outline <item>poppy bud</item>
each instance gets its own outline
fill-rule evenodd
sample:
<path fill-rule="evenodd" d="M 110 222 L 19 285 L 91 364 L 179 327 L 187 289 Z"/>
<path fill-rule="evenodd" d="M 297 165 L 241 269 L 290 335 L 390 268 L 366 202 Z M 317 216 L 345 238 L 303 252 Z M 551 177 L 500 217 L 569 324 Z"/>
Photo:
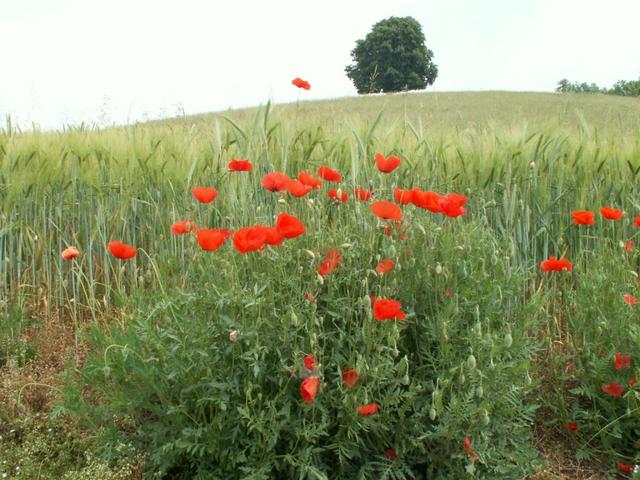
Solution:
<path fill-rule="evenodd" d="M 291 321 L 294 326 L 298 326 L 299 325 L 299 321 L 298 317 L 294 311 L 292 309 L 291 314 Z"/>
<path fill-rule="evenodd" d="M 476 360 L 475 356 L 471 354 L 468 358 L 467 361 L 467 368 L 471 370 L 474 370 L 476 366 Z"/>
<path fill-rule="evenodd" d="M 424 227 L 420 224 L 418 223 L 417 225 L 419 230 L 420 230 L 423 235 L 426 235 L 426 231 Z"/>
<path fill-rule="evenodd" d="M 429 416 L 432 421 L 433 421 L 436 419 L 437 415 L 436 409 L 433 407 L 432 406 L 429 412 Z"/>
<path fill-rule="evenodd" d="M 466 378 L 464 374 L 463 372 L 462 374 L 462 370 L 459 378 L 459 380 L 460 384 L 464 384 L 466 382 Z"/>
<path fill-rule="evenodd" d="M 527 373 L 525 381 L 529 386 L 532 382 L 532 380 L 528 372 Z"/>
<path fill-rule="evenodd" d="M 323 276 L 318 273 L 317 275 L 318 283 L 319 281 L 320 285 L 323 285 L 324 284 L 324 280 Z"/>
<path fill-rule="evenodd" d="M 439 264 L 441 263 L 437 263 L 435 269 L 436 274 L 440 275 L 441 273 L 442 275 L 443 269 L 441 265 Z"/>
<path fill-rule="evenodd" d="M 229 341 L 233 343 L 237 341 L 238 335 L 238 331 L 236 330 L 234 330 L 229 333 Z"/>
<path fill-rule="evenodd" d="M 106 378 L 110 378 L 111 374 L 111 370 L 110 367 L 106 366 L 102 368 L 103 372 L 103 373 L 105 377 Z"/>
<path fill-rule="evenodd" d="M 505 335 L 504 340 L 504 344 L 506 348 L 510 348 L 513 342 L 512 334 L 509 332 Z"/>
<path fill-rule="evenodd" d="M 351 247 L 352 245 L 349 243 L 345 243 L 341 245 L 341 248 L 345 248 L 346 249 Z"/>
<path fill-rule="evenodd" d="M 315 259 L 316 257 L 314 253 L 314 252 L 311 251 L 306 249 L 303 249 L 303 250 L 311 259 Z"/>
<path fill-rule="evenodd" d="M 282 204 L 286 204 L 287 203 L 285 198 L 279 198 L 278 201 L 278 203 Z"/>
<path fill-rule="evenodd" d="M 488 413 L 485 409 L 483 415 L 482 419 L 482 423 L 484 426 L 488 426 L 490 422 L 490 418 Z"/>
<path fill-rule="evenodd" d="M 483 388 L 481 385 L 476 388 L 476 395 L 478 398 L 482 398 L 484 394 Z"/>

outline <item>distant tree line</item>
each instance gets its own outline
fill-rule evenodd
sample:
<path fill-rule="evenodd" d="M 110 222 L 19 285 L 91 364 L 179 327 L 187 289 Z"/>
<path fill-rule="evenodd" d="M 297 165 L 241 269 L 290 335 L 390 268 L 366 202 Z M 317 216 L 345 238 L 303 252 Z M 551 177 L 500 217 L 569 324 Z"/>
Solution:
<path fill-rule="evenodd" d="M 559 80 L 556 92 L 563 93 L 598 93 L 615 95 L 636 97 L 640 96 L 640 78 L 637 80 L 633 80 L 629 81 L 625 80 L 621 80 L 617 82 L 609 89 L 602 87 L 600 87 L 594 83 L 580 82 L 572 82 L 566 79 Z"/>

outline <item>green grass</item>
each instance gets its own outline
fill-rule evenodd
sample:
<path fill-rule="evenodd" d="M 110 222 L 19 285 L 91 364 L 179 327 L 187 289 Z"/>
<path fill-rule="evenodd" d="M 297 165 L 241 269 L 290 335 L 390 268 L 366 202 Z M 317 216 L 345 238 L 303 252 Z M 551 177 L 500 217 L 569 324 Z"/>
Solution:
<path fill-rule="evenodd" d="M 324 191 L 310 194 L 313 201 L 283 198 L 259 188 L 260 177 L 273 169 L 294 175 L 303 169 L 314 173 L 320 165 L 330 165 L 344 173 L 341 187 L 350 194 L 355 186 L 372 187 L 377 198 L 390 198 L 395 187 L 463 193 L 469 197 L 469 214 L 453 222 L 462 224 L 460 236 L 479 229 L 492 237 L 485 255 L 475 252 L 477 261 L 504 262 L 521 280 L 513 304 L 539 306 L 526 331 L 542 345 L 534 359 L 555 375 L 554 394 L 531 401 L 553 407 L 559 426 L 573 412 L 593 425 L 578 442 L 582 458 L 621 454 L 618 439 L 630 435 L 625 422 L 636 415 L 632 397 L 627 400 L 628 415 L 598 397 L 598 383 L 608 378 L 612 350 L 633 351 L 640 341 L 638 331 L 624 326 L 639 319 L 636 312 L 603 297 L 596 311 L 582 308 L 576 298 L 594 299 L 607 287 L 612 296 L 619 288 L 632 293 L 636 287 L 637 257 L 623 255 L 618 243 L 637 236 L 629 220 L 640 213 L 638 174 L 640 170 L 640 102 L 636 99 L 599 95 L 489 92 L 481 93 L 404 94 L 297 103 L 190 117 L 97 131 L 73 130 L 62 133 L 22 133 L 6 129 L 0 133 L 0 293 L 4 356 L 17 352 L 24 336 L 14 313 L 16 304 L 49 316 L 58 315 L 75 327 L 78 350 L 87 326 L 116 312 L 141 315 L 144 308 L 157 309 L 140 298 L 172 303 L 183 290 L 198 290 L 199 263 L 208 258 L 189 238 L 171 236 L 170 224 L 191 217 L 199 226 L 235 229 L 256 223 L 271 224 L 276 213 L 286 210 L 302 218 L 309 230 L 309 245 L 298 244 L 319 254 L 332 246 L 357 243 L 365 256 L 381 255 L 379 233 L 367 226 L 368 208 L 352 200 L 338 209 L 327 201 Z M 253 283 L 260 274 L 285 279 L 289 271 L 256 263 L 255 258 L 235 260 L 211 266 L 227 276 L 218 294 Z M 588 230 L 571 226 L 571 209 L 597 210 L 606 205 L 622 208 L 628 215 L 619 223 L 599 222 Z M 538 264 L 550 255 L 567 256 L 574 264 L 573 282 L 558 283 L 540 275 Z M 452 235 L 448 222 L 431 223 L 426 212 L 410 213 L 414 236 L 422 231 Z M 105 245 L 116 238 L 140 248 L 137 258 L 125 264 L 110 257 Z M 376 152 L 401 156 L 403 163 L 397 171 L 385 177 L 375 170 L 373 157 Z M 219 198 L 209 206 L 195 204 L 189 192 L 197 185 L 216 186 Z M 250 174 L 227 174 L 226 165 L 231 158 L 250 158 L 256 169 Z M 83 255 L 73 263 L 62 262 L 59 252 L 69 244 L 78 247 Z M 302 298 L 305 283 L 294 277 L 291 286 L 282 280 L 292 298 Z M 616 273 L 608 277 L 591 265 L 608 265 L 602 258 L 613 259 Z M 470 290 L 464 302 L 490 306 L 492 294 L 476 299 Z M 225 258 L 237 256 L 228 244 L 213 256 Z M 354 277 L 342 291 L 363 294 Z M 565 385 L 579 380 L 586 390 L 567 392 Z M 606 320 L 609 326 L 605 336 L 596 327 Z M 430 246 L 441 254 L 454 245 Z M 602 289 L 585 294 L 585 287 L 601 284 Z M 439 313 L 435 298 L 424 303 Z M 606 425 L 612 420 L 623 429 L 614 431 Z M 566 365 L 577 365 L 577 371 L 567 375 Z M 413 308 L 419 310 L 420 299 L 416 295 Z M 597 366 L 599 375 L 586 374 Z M 314 271 L 310 264 L 303 275 Z"/>

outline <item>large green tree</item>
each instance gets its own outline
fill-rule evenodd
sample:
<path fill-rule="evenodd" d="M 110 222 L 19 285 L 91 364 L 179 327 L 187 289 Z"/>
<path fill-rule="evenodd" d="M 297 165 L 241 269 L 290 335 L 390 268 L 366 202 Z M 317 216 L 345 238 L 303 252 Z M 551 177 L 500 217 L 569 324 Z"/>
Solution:
<path fill-rule="evenodd" d="M 345 68 L 348 77 L 353 81 L 358 93 L 385 92 L 391 92 L 423 89 L 434 82 L 438 73 L 438 68 L 433 62 L 433 52 L 425 46 L 425 38 L 420 23 L 411 17 L 391 17 L 376 23 L 369 34 L 363 39 L 357 40 L 356 46 L 351 53 L 354 63 Z"/>

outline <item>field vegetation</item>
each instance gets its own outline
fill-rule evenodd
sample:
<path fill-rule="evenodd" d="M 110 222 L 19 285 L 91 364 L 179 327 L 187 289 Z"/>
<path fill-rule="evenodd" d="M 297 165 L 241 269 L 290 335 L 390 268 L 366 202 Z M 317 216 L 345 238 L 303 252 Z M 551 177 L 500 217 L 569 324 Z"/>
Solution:
<path fill-rule="evenodd" d="M 61 132 L 20 132 L 8 123 L 0 135 L 0 470 L 8 478 L 366 478 L 631 478 L 640 458 L 640 363 L 639 246 L 640 103 L 637 99 L 599 95 L 488 92 L 385 95 L 261 107 L 99 130 L 76 128 Z M 302 171 L 325 180 L 299 197 L 265 182 L 264 176 L 279 171 L 294 179 Z M 253 234 L 265 245 L 266 229 L 256 229 L 241 239 L 238 230 L 258 225 L 275 229 L 287 239 L 249 251 Z M 252 171 L 228 171 L 233 159 L 248 159 Z M 196 187 L 216 188 L 215 200 L 204 202 Z M 114 240 L 136 247 L 136 256 L 129 257 Z"/>

